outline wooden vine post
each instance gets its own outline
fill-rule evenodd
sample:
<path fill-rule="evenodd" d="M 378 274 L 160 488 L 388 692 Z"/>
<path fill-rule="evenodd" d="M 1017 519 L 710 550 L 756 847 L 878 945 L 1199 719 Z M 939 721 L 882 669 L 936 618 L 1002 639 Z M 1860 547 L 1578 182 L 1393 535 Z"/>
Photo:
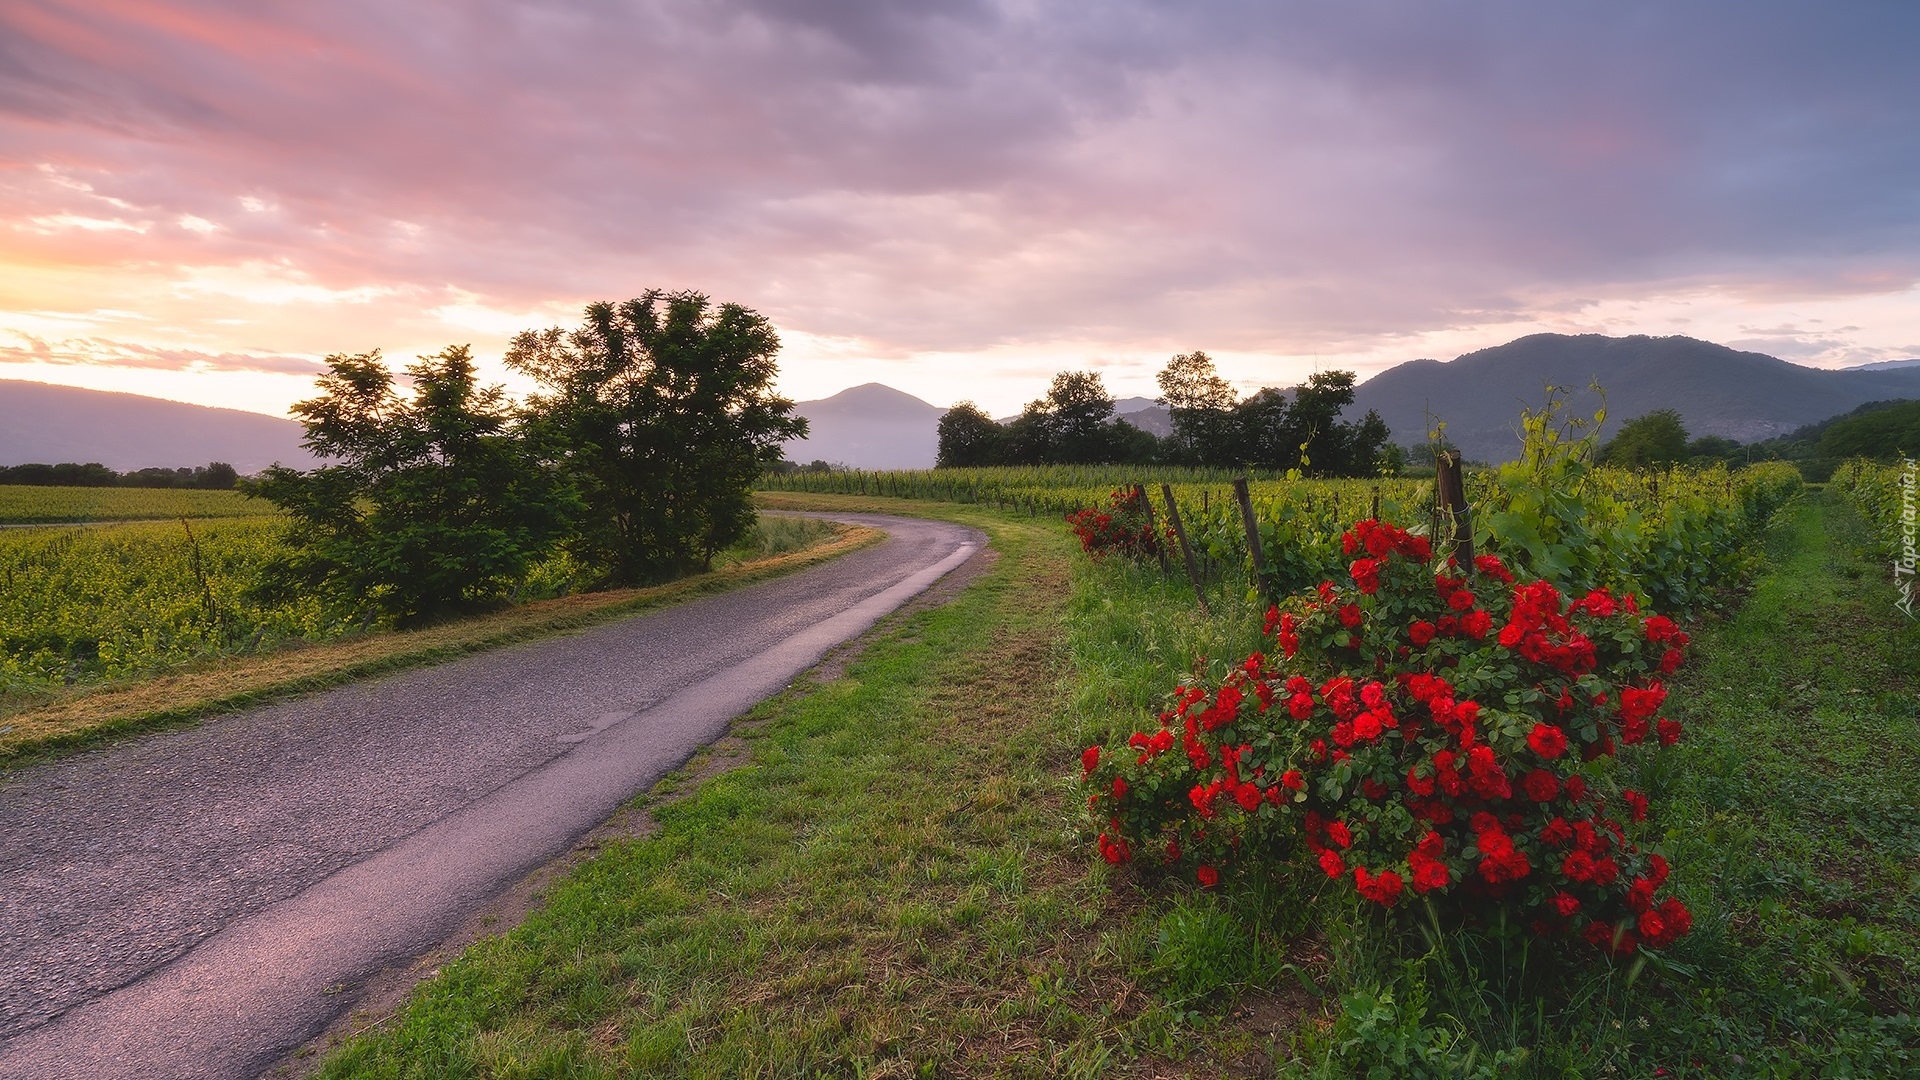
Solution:
<path fill-rule="evenodd" d="M 1264 588 L 1265 564 L 1258 526 L 1251 504 L 1247 478 L 1243 476 L 1233 479 L 1233 491 L 1238 504 L 1246 535 L 1252 564 L 1253 580 L 1257 588 Z"/>
<path fill-rule="evenodd" d="M 1168 555 L 1158 530 L 1152 505 L 1143 484 L 1136 482 L 1132 487 L 1133 498 L 1144 514 L 1149 534 L 1153 539 L 1153 545 L 1161 567 L 1163 575 L 1171 572 Z"/>
<path fill-rule="evenodd" d="M 1211 615 L 1211 609 L 1202 585 L 1194 556 L 1169 484 L 1162 482 L 1161 486 L 1166 513 L 1182 552 L 1187 575 L 1201 607 L 1206 614 Z"/>
<path fill-rule="evenodd" d="M 1436 520 L 1445 520 L 1450 524 L 1455 557 L 1462 572 L 1470 579 L 1475 576 L 1472 528 L 1464 488 L 1462 460 L 1459 451 L 1447 450 L 1436 456 Z"/>

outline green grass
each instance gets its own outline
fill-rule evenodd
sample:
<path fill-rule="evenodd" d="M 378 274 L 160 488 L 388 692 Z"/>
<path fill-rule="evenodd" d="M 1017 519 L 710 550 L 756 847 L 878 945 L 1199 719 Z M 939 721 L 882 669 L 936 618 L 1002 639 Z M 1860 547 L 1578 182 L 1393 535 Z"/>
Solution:
<path fill-rule="evenodd" d="M 1085 1074 L 1102 1060 L 1104 1035 L 1140 1007 L 1100 998 L 1121 962 L 1099 944 L 1112 902 L 1065 821 L 1072 792 L 1060 779 L 1070 764 L 1061 631 L 1069 556 L 1061 529 L 961 514 L 991 530 L 1001 557 L 989 575 L 950 604 L 894 621 L 842 677 L 772 701 L 749 718 L 746 763 L 653 810 L 662 827 L 654 838 L 615 845 L 550 894 L 545 906 L 513 933 L 481 943 L 422 990 L 392 1025 L 351 1045 L 325 1067 L 324 1076 L 602 1076 L 939 1075 L 972 1070 L 1039 1076 Z"/>
<path fill-rule="evenodd" d="M 794 689 L 750 717 L 742 766 L 696 784 L 679 777 L 652 838 L 617 844 L 554 890 L 525 926 L 480 944 L 323 1067 L 327 1077 L 556 1076 L 1895 1076 L 1920 1074 L 1920 810 L 1920 630 L 1900 616 L 1862 525 L 1838 504 L 1804 499 L 1767 536 L 1768 567 L 1735 615 L 1697 630 L 1695 663 L 1675 682 L 1669 712 L 1689 725 L 1686 741 L 1637 782 L 1654 796 L 1678 890 L 1697 915 L 1694 933 L 1656 960 L 1615 964 L 1537 947 L 1524 933 L 1424 938 L 1415 925 L 1386 926 L 1316 875 L 1242 878 L 1216 894 L 1097 863 L 1079 809 L 1077 749 L 1148 716 L 1180 673 L 1222 666 L 1254 647 L 1256 611 L 1233 581 L 1214 590 L 1215 619 L 1202 618 L 1185 583 L 1123 566 L 1088 566 L 1056 523 L 955 507 L 914 507 L 987 528 L 1001 557 L 990 574 L 947 606 L 893 620 L 841 679 Z M 774 497 L 775 505 L 899 510 L 890 500 Z"/>

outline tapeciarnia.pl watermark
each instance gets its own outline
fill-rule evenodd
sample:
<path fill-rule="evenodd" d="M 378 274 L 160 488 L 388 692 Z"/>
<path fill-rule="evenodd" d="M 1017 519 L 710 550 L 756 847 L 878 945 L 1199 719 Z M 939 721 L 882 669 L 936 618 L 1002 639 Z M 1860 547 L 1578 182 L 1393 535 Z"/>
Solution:
<path fill-rule="evenodd" d="M 1916 485 L 1920 480 L 1920 467 L 1913 458 L 1904 458 L 1900 483 L 1901 497 L 1901 515 L 1900 520 L 1901 546 L 1894 562 L 1895 583 L 1901 596 L 1896 605 L 1910 618 L 1916 618 L 1915 605 L 1916 542 Z"/>

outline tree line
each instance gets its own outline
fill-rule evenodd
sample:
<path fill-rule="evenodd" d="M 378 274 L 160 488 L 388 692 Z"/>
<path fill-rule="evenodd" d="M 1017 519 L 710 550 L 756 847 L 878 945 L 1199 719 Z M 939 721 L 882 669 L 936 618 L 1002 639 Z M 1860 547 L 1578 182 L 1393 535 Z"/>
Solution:
<path fill-rule="evenodd" d="M 307 448 L 327 462 L 307 472 L 277 465 L 242 488 L 277 504 L 292 518 L 286 553 L 271 566 L 258 590 L 266 600 L 310 592 L 367 602 L 403 622 L 497 605 L 545 557 L 564 552 L 594 586 L 640 585 L 711 567 L 712 556 L 742 538 L 755 522 L 749 488 L 779 458 L 782 441 L 807 434 L 790 400 L 772 394 L 779 340 L 768 319 L 738 304 L 713 305 L 703 293 L 650 291 L 635 300 L 589 304 L 580 328 L 525 331 L 513 339 L 504 361 L 540 386 L 523 404 L 510 403 L 501 387 L 481 385 L 468 346 L 452 346 L 405 369 L 405 389 L 377 352 L 329 356 L 317 397 L 294 405 Z"/>
<path fill-rule="evenodd" d="M 65 462 L 56 464 L 34 463 L 0 467 L 0 485 L 104 487 L 127 487 L 223 490 L 233 488 L 240 475 L 231 464 L 216 461 L 204 466 L 189 468 L 170 468 L 152 467 L 120 473 L 98 462 L 82 463 Z"/>
<path fill-rule="evenodd" d="M 1891 464 L 1903 454 L 1920 453 L 1920 400 L 1897 399 L 1871 402 L 1782 436 L 1746 444 L 1721 436 L 1690 437 L 1680 413 L 1672 409 L 1656 410 L 1628 421 L 1599 451 L 1600 462 L 1630 467 L 1653 467 L 1720 462 L 1736 465 L 1762 460 L 1786 460 L 1796 465 L 1810 482 L 1826 482 L 1841 461 L 1858 456 Z"/>
<path fill-rule="evenodd" d="M 1062 464 L 1170 464 L 1283 471 L 1295 468 L 1314 476 L 1362 476 L 1399 471 L 1404 453 L 1389 442 L 1390 431 L 1373 410 L 1357 421 L 1341 421 L 1342 411 L 1355 400 L 1355 373 L 1348 371 L 1319 372 L 1291 392 L 1266 387 L 1243 401 L 1203 351 L 1174 356 L 1157 377 L 1162 403 L 1169 408 L 1173 434 L 1163 439 L 1114 416 L 1115 403 L 1096 372 L 1063 372 L 1055 377 L 1045 396 L 1028 404 L 1019 416 L 1004 424 L 992 419 L 970 401 L 957 404 L 939 421 L 937 467 Z"/>

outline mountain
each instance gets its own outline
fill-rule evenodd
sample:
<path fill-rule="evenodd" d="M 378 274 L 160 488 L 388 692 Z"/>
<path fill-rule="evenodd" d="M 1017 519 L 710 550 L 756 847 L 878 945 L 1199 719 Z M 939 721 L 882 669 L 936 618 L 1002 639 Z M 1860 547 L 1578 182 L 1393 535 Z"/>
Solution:
<path fill-rule="evenodd" d="M 98 462 L 121 472 L 150 467 L 180 468 L 224 461 L 246 475 L 278 462 L 309 468 L 314 460 L 300 445 L 302 427 L 294 421 L 246 411 L 193 405 L 136 395 L 74 388 L 27 381 L 0 380 L 0 464 Z"/>
<path fill-rule="evenodd" d="M 1608 419 L 1602 434 L 1609 437 L 1625 421 L 1665 407 L 1679 411 L 1691 436 L 1714 434 L 1748 443 L 1787 433 L 1874 400 L 1920 397 L 1920 365 L 1870 365 L 1876 369 L 1820 370 L 1683 336 L 1666 337 L 1538 334 L 1443 362 L 1426 358 L 1397 365 L 1358 385 L 1348 418 L 1376 409 L 1391 429 L 1394 441 L 1405 445 L 1424 441 L 1428 414 L 1446 422 L 1446 435 L 1472 459 L 1501 462 L 1519 456 L 1519 414 L 1522 406 L 1541 406 L 1546 384 L 1579 389 L 1570 396 L 1572 414 L 1591 416 L 1602 401 L 1586 387 L 1597 382 L 1604 390 Z"/>
<path fill-rule="evenodd" d="M 1871 372 L 1916 368 L 1920 368 L 1920 359 L 1903 359 L 1875 362 L 1850 368 L 1844 370 Z"/>
<path fill-rule="evenodd" d="M 936 458 L 938 441 L 937 424 L 947 410 L 876 382 L 853 387 L 827 398 L 797 403 L 795 412 L 809 420 L 810 434 L 805 440 L 788 440 L 783 451 L 789 460 L 802 463 L 818 460 L 866 469 L 932 468 Z"/>

